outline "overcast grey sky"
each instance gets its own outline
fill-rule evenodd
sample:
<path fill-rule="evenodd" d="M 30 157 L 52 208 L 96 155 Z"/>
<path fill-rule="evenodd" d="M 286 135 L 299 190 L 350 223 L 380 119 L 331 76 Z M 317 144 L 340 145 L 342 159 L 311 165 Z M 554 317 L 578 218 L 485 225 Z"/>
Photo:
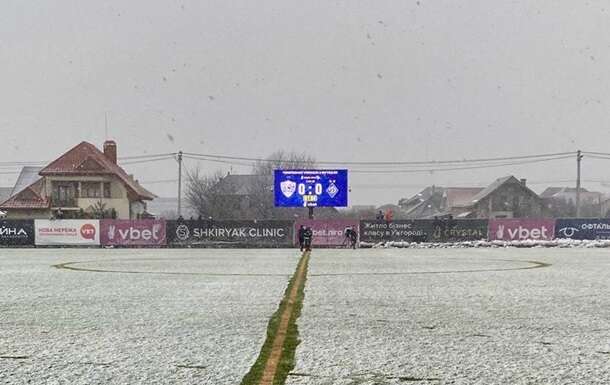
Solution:
<path fill-rule="evenodd" d="M 260 157 L 279 149 L 305 151 L 322 160 L 439 160 L 583 150 L 610 152 L 610 4 L 606 1 L 379 1 L 231 1 L 225 0 L 203 1 L 30 1 L 4 0 L 0 14 L 0 161 L 50 160 L 84 139 L 100 146 L 104 139 L 104 113 L 109 113 L 109 136 L 118 142 L 119 156 L 184 151 Z M 496 169 L 395 176 L 352 176 L 352 204 L 395 202 L 426 185 L 486 185 L 497 177 L 512 174 L 536 182 L 575 178 L 575 161 L 564 161 Z M 125 167 L 144 182 L 175 178 L 175 162 L 170 161 Z M 609 161 L 585 159 L 583 179 L 608 179 Z M 147 186 L 159 195 L 168 196 L 175 192 L 175 184 L 159 183 Z M 16 175 L 0 173 L 0 185 L 11 185 Z M 211 163 L 200 164 L 206 170 L 228 167 Z M 604 190 L 599 184 L 585 183 L 585 187 Z M 234 172 L 248 171 L 235 166 Z"/>

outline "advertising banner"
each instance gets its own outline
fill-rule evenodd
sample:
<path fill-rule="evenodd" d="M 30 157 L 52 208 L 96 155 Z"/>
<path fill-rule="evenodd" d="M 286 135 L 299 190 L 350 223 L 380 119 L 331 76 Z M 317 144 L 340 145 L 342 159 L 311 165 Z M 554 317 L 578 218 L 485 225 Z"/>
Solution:
<path fill-rule="evenodd" d="M 362 220 L 360 223 L 360 242 L 366 242 L 375 243 L 391 241 L 416 242 L 426 242 L 433 228 L 432 227 L 433 220 L 398 220 L 389 222 L 385 221 L 371 220 Z"/>
<path fill-rule="evenodd" d="M 166 229 L 164 220 L 101 220 L 101 245 L 126 246 L 162 246 L 166 244 Z"/>
<path fill-rule="evenodd" d="M 552 240 L 554 236 L 555 221 L 551 219 L 491 219 L 489 222 L 489 240 L 496 240 L 511 241 L 516 240 Z"/>
<path fill-rule="evenodd" d="M 432 226 L 432 230 L 428 238 L 427 242 L 455 242 L 470 241 L 487 240 L 488 230 L 488 219 L 439 219 L 437 220 L 433 220 Z"/>
<path fill-rule="evenodd" d="M 99 220 L 35 220 L 35 245 L 100 245 L 100 225 Z"/>
<path fill-rule="evenodd" d="M 610 239 L 610 218 L 589 218 L 585 219 L 557 219 L 555 225 L 555 238 L 565 238 L 586 240 L 605 239 Z"/>
<path fill-rule="evenodd" d="M 33 246 L 35 238 L 34 235 L 34 220 L 0 220 L 0 247 L 5 246 Z"/>
<path fill-rule="evenodd" d="M 275 170 L 274 175 L 274 198 L 275 206 L 280 207 L 346 207 L 348 203 L 348 174 L 347 170 Z"/>
<path fill-rule="evenodd" d="M 223 220 L 219 221 L 197 220 L 185 220 L 183 221 L 167 221 L 167 236 L 169 244 L 177 246 L 184 245 L 201 246 L 254 247 L 293 247 L 293 221 L 235 221 Z"/>
<path fill-rule="evenodd" d="M 345 237 L 345 230 L 350 227 L 354 229 L 358 235 L 359 231 L 359 223 L 357 220 L 347 219 L 332 219 L 310 220 L 303 219 L 296 222 L 294 231 L 295 237 L 295 245 L 298 244 L 298 230 L 301 226 L 310 227 L 313 233 L 313 237 L 312 244 L 315 246 L 346 246 L 350 244 L 349 240 Z"/>

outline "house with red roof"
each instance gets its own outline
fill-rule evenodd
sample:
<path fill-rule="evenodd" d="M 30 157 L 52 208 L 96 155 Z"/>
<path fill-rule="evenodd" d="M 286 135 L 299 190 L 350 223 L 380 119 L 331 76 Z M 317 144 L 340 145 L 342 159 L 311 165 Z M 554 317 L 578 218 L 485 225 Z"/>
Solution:
<path fill-rule="evenodd" d="M 80 143 L 40 170 L 34 182 L 16 191 L 6 200 L 0 203 L 0 210 L 5 211 L 8 218 L 48 218 L 56 216 L 63 218 L 89 218 L 112 217 L 120 219 L 135 219 L 146 216 L 146 202 L 154 199 L 155 195 L 140 185 L 132 176 L 127 174 L 117 163 L 117 143 L 110 140 L 105 142 L 102 151 L 88 142 Z"/>

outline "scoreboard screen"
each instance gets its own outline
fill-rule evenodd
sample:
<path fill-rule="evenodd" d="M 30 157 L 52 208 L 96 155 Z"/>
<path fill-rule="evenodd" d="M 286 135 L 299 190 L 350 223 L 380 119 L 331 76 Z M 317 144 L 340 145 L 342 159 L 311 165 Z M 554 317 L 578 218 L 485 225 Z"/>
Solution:
<path fill-rule="evenodd" d="M 346 207 L 348 203 L 348 183 L 347 170 L 275 170 L 274 175 L 274 186 L 275 206 L 280 207 Z"/>

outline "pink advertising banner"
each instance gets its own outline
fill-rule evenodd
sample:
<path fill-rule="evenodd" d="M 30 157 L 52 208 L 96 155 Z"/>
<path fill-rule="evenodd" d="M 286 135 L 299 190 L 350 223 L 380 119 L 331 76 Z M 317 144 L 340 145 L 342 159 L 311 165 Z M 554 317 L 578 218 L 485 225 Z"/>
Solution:
<path fill-rule="evenodd" d="M 319 220 L 297 220 L 295 224 L 295 228 L 294 232 L 295 236 L 295 244 L 298 244 L 298 232 L 301 225 L 311 228 L 313 233 L 313 246 L 343 246 L 348 245 L 345 235 L 346 228 L 351 227 L 359 234 L 359 223 L 357 220 L 345 219 L 321 219 Z"/>
<path fill-rule="evenodd" d="M 489 240 L 502 240 L 506 241 L 521 240 L 552 240 L 554 236 L 555 221 L 551 219 L 493 219 L 489 221 Z"/>
<path fill-rule="evenodd" d="M 131 246 L 146 246 L 155 245 L 159 246 L 166 245 L 166 230 L 165 221 L 161 220 L 101 220 L 101 232 L 100 237 L 102 245 Z"/>

